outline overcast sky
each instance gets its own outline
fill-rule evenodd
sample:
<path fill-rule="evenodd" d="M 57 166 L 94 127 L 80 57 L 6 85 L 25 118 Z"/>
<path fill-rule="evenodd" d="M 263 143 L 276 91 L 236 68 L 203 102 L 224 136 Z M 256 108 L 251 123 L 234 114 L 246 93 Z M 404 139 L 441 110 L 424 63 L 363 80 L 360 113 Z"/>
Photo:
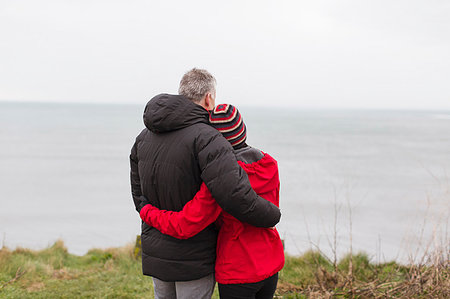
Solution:
<path fill-rule="evenodd" d="M 184 72 L 193 67 L 207 68 L 218 80 L 217 102 L 230 102 L 237 105 L 294 106 L 309 108 L 340 108 L 450 109 L 450 0 L 391 0 L 269 1 L 257 0 L 221 1 L 79 0 L 75 1 L 59 0 L 0 0 L 0 100 L 88 102 L 144 103 L 154 95 L 163 92 L 176 93 L 179 81 Z"/>

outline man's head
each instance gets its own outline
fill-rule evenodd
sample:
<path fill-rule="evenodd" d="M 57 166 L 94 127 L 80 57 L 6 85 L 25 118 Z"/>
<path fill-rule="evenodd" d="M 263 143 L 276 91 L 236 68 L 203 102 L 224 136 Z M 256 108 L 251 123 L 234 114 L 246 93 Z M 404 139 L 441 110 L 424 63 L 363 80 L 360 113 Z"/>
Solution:
<path fill-rule="evenodd" d="M 216 89 L 216 80 L 208 71 L 201 69 L 195 68 L 185 73 L 180 82 L 179 91 L 178 89 L 179 94 L 184 96 L 193 102 L 203 107 L 208 110 L 213 110 L 215 105 Z"/>

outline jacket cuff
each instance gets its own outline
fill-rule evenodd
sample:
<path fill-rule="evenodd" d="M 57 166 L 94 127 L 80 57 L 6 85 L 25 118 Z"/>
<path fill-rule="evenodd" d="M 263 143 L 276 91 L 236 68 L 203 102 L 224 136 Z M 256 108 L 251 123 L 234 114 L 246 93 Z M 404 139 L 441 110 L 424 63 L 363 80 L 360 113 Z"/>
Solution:
<path fill-rule="evenodd" d="M 146 216 L 148 210 L 150 209 L 151 205 L 148 204 L 144 206 L 140 211 L 140 218 L 143 220 L 145 220 Z"/>
<path fill-rule="evenodd" d="M 147 204 L 141 209 L 140 214 L 140 218 L 144 221 L 146 221 L 147 216 L 150 211 L 157 209 L 157 208 L 151 205 L 152 204 Z"/>

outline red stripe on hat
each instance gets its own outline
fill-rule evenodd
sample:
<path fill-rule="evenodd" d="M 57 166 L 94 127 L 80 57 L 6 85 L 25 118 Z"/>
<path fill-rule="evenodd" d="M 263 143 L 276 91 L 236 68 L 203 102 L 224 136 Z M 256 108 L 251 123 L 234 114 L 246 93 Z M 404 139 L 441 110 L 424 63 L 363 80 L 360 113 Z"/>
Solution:
<path fill-rule="evenodd" d="M 243 125 L 240 131 L 239 131 L 233 135 L 229 136 L 225 139 L 228 139 L 226 140 L 236 138 L 238 136 L 244 131 L 245 127 L 245 125 Z"/>
<path fill-rule="evenodd" d="M 241 138 L 233 142 L 230 142 L 232 146 L 236 145 L 240 143 L 245 139 L 246 135 L 245 133 Z"/>
<path fill-rule="evenodd" d="M 228 108 L 228 104 L 221 104 L 217 106 L 216 107 L 214 110 L 215 113 L 222 113 L 226 112 Z"/>
<path fill-rule="evenodd" d="M 210 122 L 214 123 L 219 122 L 226 122 L 232 119 L 236 116 L 236 113 L 237 111 L 235 107 L 233 107 L 233 110 L 230 116 L 228 116 L 220 118 L 212 118 L 211 116 L 210 121 Z"/>
<path fill-rule="evenodd" d="M 239 117 L 236 123 L 227 127 L 217 128 L 216 129 L 222 132 L 222 131 L 226 131 L 227 132 L 233 130 L 240 125 L 241 121 L 241 115 L 239 115 Z"/>

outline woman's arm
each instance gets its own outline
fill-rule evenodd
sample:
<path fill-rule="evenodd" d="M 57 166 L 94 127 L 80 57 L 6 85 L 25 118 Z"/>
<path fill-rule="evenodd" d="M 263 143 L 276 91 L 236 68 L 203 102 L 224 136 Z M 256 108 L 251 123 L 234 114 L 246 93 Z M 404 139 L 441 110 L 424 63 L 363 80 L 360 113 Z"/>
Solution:
<path fill-rule="evenodd" d="M 216 220 L 222 210 L 212 196 L 205 184 L 202 183 L 201 187 L 192 200 L 191 200 L 184 206 L 182 211 L 176 212 L 158 209 L 150 204 L 145 205 L 140 212 L 141 219 L 149 225 L 154 227 L 163 233 L 179 239 L 186 239 L 194 236 Z"/>

